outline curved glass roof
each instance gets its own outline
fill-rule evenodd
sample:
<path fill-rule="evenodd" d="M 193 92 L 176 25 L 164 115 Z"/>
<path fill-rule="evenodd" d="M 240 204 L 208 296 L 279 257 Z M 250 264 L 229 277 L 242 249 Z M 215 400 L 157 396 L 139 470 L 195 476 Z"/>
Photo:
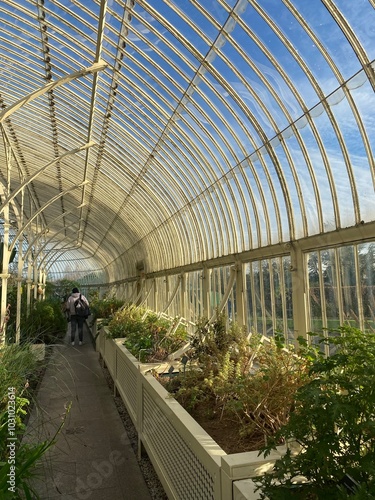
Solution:
<path fill-rule="evenodd" d="M 374 0 L 223 0 L 189 1 L 3 0 L 0 4 L 0 117 L 2 136 L 0 155 L 2 212 L 7 205 L 16 224 L 38 248 L 42 245 L 45 265 L 55 277 L 65 274 L 73 261 L 90 273 L 106 273 L 108 281 L 136 274 L 136 265 L 142 260 L 148 273 L 173 268 L 316 235 L 373 221 L 374 215 L 375 4 Z"/>

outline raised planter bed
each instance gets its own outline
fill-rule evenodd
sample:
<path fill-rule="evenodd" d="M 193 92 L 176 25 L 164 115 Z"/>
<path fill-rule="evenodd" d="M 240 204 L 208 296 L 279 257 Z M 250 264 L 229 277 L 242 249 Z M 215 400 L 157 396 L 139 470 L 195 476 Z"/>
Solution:
<path fill-rule="evenodd" d="M 113 379 L 115 388 L 120 395 L 137 430 L 139 442 L 138 450 L 145 449 L 169 498 L 179 500 L 225 500 L 254 499 L 258 497 L 254 492 L 253 478 L 271 470 L 275 461 L 285 452 L 285 447 L 280 447 L 264 460 L 256 451 L 228 455 L 166 390 L 151 374 L 151 370 L 166 370 L 162 363 L 145 364 L 139 362 L 122 344 L 124 339 L 111 339 L 106 337 L 105 327 L 97 335 L 97 349 Z"/>

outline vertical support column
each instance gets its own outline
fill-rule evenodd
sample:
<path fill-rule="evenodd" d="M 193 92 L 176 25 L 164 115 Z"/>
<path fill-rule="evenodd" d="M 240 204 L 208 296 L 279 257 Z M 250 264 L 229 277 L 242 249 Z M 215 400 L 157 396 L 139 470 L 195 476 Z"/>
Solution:
<path fill-rule="evenodd" d="M 38 295 L 38 300 L 43 301 L 45 298 L 45 271 L 43 267 L 39 269 L 39 276 Z"/>
<path fill-rule="evenodd" d="M 8 276 L 9 256 L 9 226 L 10 228 L 9 219 L 9 207 L 7 204 L 3 212 L 4 226 L 3 224 L 4 229 L 3 242 L 2 241 L 3 247 L 2 263 L 1 282 L 1 328 L 0 345 L 5 342 L 6 326 L 8 312 L 7 311 L 7 285 L 9 274 Z"/>
<path fill-rule="evenodd" d="M 181 292 L 180 290 L 181 296 L 181 313 L 182 317 L 188 320 L 190 320 L 190 318 L 188 318 L 187 311 L 187 302 L 188 304 L 187 295 L 187 282 L 186 273 L 182 273 L 181 276 Z"/>
<path fill-rule="evenodd" d="M 33 283 L 32 278 L 32 271 L 33 271 L 31 258 L 29 255 L 28 260 L 28 269 L 27 282 L 26 280 L 27 286 L 27 316 L 29 316 L 30 312 L 31 303 L 31 299 L 32 283 Z"/>
<path fill-rule="evenodd" d="M 43 275 L 42 279 L 43 289 L 43 300 L 45 300 L 46 292 L 46 286 L 47 274 L 45 269 L 43 269 Z"/>
<path fill-rule="evenodd" d="M 36 302 L 38 295 L 38 284 L 39 280 L 38 279 L 38 266 L 36 261 L 34 261 L 33 271 L 33 293 L 34 299 Z"/>
<path fill-rule="evenodd" d="M 203 317 L 208 318 L 210 317 L 210 310 L 211 310 L 209 297 L 210 291 L 210 270 L 206 267 L 204 265 L 202 272 L 202 290 L 203 312 Z"/>
<path fill-rule="evenodd" d="M 24 240 L 24 235 L 25 234 L 21 233 L 18 240 L 18 255 L 17 278 L 17 306 L 16 313 L 16 344 L 20 343 L 21 320 L 22 304 L 22 299 L 23 301 L 22 292 L 23 271 L 24 261 L 24 254 L 23 250 Z M 21 209 L 19 213 L 18 222 L 18 228 L 22 228 L 23 224 L 24 198 L 24 190 L 22 190 L 21 203 Z"/>
<path fill-rule="evenodd" d="M 42 301 L 43 299 L 43 271 L 41 267 L 38 271 L 38 275 L 37 292 L 37 299 L 38 301 Z"/>
<path fill-rule="evenodd" d="M 343 326 L 345 320 L 344 315 L 344 309 L 343 300 L 342 285 L 340 275 L 340 264 L 339 249 L 334 247 L 334 256 L 335 268 L 334 279 L 335 287 L 334 287 L 337 291 L 336 297 L 337 303 L 339 310 L 339 324 Z"/>
<path fill-rule="evenodd" d="M 306 271 L 304 263 L 304 257 L 300 248 L 296 242 L 293 242 L 291 249 L 291 265 L 290 272 L 291 270 L 292 292 L 293 315 L 294 331 L 294 335 L 295 341 L 299 335 L 307 339 L 306 301 Z"/>
<path fill-rule="evenodd" d="M 9 254 L 9 204 L 7 203 L 3 211 L 3 222 L 4 232 L 2 244 L 3 245 L 1 276 L 1 286 L 0 321 L 0 345 L 5 344 L 6 326 L 8 317 L 7 302 L 7 286 L 8 276 Z M 4 143 L 4 151 L 6 159 L 6 167 L 7 179 L 6 188 L 4 185 L 4 196 L 7 197 L 10 191 L 11 154 L 9 142 L 7 141 L 6 136 L 1 125 L 1 130 Z"/>
<path fill-rule="evenodd" d="M 166 300 L 164 304 L 163 305 L 163 309 L 168 302 L 169 300 L 169 295 L 170 291 L 169 286 L 169 277 L 167 274 L 164 279 L 165 283 L 165 300 Z M 168 315 L 169 313 L 169 308 L 164 312 Z"/>
<path fill-rule="evenodd" d="M 157 281 L 155 277 L 154 280 L 154 292 L 153 290 L 154 298 L 153 303 L 154 311 L 156 312 L 158 309 L 158 296 Z"/>
<path fill-rule="evenodd" d="M 24 264 L 23 255 L 23 234 L 21 234 L 19 239 L 18 246 L 18 265 L 17 288 L 17 299 L 16 322 L 16 343 L 19 344 L 20 340 L 20 332 L 21 316 L 22 294 L 22 282 L 23 262 Z"/>
<path fill-rule="evenodd" d="M 246 325 L 245 314 L 244 286 L 243 263 L 239 261 L 236 264 L 236 296 L 237 314 L 236 321 L 239 326 L 242 327 Z"/>
<path fill-rule="evenodd" d="M 136 428 L 138 436 L 138 459 L 142 458 L 143 447 L 142 443 L 143 423 L 143 388 L 142 379 L 141 366 L 139 363 L 138 367 L 137 380 L 137 405 L 136 424 Z"/>

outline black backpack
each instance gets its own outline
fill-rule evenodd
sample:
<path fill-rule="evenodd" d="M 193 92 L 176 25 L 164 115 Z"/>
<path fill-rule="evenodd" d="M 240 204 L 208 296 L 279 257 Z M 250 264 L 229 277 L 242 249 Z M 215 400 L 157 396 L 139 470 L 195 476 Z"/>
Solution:
<path fill-rule="evenodd" d="M 88 318 L 89 314 L 89 308 L 85 301 L 83 300 L 81 294 L 80 295 L 74 302 L 75 310 L 75 314 L 78 316 L 85 317 L 83 318 Z"/>

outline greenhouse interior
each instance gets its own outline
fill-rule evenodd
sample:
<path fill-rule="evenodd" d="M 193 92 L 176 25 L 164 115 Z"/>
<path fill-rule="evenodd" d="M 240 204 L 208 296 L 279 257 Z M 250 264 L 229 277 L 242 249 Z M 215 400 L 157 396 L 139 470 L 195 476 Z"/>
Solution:
<path fill-rule="evenodd" d="M 373 337 L 375 330 L 375 0 L 155 0 L 1 0 L 0 5 L 0 81 L 1 311 L 0 346 L 22 343 L 23 322 L 29 323 L 36 305 L 54 298 L 62 302 L 61 284 L 72 284 L 94 304 L 111 301 L 142 310 L 142 319 L 151 314 L 172 323 L 168 336 L 179 326 L 186 328 L 185 343 L 167 358 L 184 363 L 196 328 L 207 340 L 210 326 L 221 321 L 227 330 L 240 329 L 247 339 L 257 336 L 271 348 L 282 343 L 284 350 L 297 349 L 298 339 L 325 362 L 347 346 L 336 339 L 364 334 L 368 356 L 375 360 Z M 178 489 L 154 454 L 155 444 L 141 436 L 168 497 L 178 500 L 280 498 L 269 493 L 245 492 L 223 466 L 200 473 L 202 490 Z M 375 498 L 375 469 L 340 465 L 354 485 L 351 498 Z M 357 451 L 375 464 L 375 434 L 371 430 Z M 111 350 L 95 325 L 97 349 L 111 373 Z M 340 394 L 359 393 L 352 370 L 352 389 L 342 389 Z M 366 423 L 375 429 L 374 409 Z M 223 474 L 233 479 L 225 491 Z M 374 382 L 375 370 L 370 367 L 367 376 Z M 256 475 L 237 478 L 250 482 Z"/>

